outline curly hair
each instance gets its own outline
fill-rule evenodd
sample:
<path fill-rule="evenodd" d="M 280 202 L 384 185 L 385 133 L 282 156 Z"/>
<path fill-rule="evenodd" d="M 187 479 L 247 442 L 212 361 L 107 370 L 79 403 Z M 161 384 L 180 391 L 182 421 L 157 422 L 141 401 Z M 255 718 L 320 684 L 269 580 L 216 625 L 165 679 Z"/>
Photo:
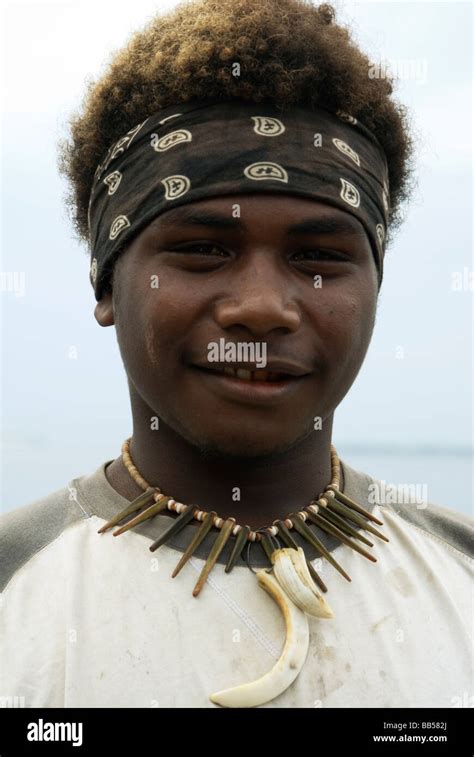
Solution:
<path fill-rule="evenodd" d="M 412 194 L 413 141 L 407 108 L 391 99 L 395 83 L 392 77 L 374 78 L 369 77 L 370 60 L 353 42 L 348 29 L 335 23 L 336 11 L 330 4 L 313 5 L 309 0 L 187 0 L 165 15 L 156 15 L 139 31 L 134 32 L 125 46 L 112 54 L 99 81 L 88 80 L 80 111 L 70 115 L 67 125 L 71 135 L 58 141 L 58 170 L 69 182 L 65 201 L 78 241 L 89 243 L 87 209 L 95 169 L 110 146 L 132 127 L 163 107 L 199 97 L 240 98 L 255 102 L 267 99 L 283 109 L 296 105 L 310 108 L 320 105 L 334 111 L 342 110 L 356 117 L 372 130 L 384 149 L 389 169 L 390 207 L 387 240 L 402 221 L 401 206 Z M 241 76 L 232 76 L 231 67 L 237 61 L 240 65 Z"/>

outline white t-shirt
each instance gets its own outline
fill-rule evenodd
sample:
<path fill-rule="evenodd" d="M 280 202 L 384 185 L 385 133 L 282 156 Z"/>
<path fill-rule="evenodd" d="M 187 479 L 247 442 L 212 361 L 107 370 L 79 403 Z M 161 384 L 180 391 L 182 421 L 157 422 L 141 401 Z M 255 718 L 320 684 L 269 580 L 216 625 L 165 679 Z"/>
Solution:
<path fill-rule="evenodd" d="M 256 679 L 270 670 L 280 655 L 285 636 L 284 620 L 277 605 L 260 586 L 242 558 L 228 575 L 223 570 L 228 551 L 223 553 L 197 599 L 191 596 L 213 532 L 174 580 L 170 575 L 196 528 L 191 523 L 170 543 L 151 553 L 147 547 L 170 523 L 171 515 L 159 515 L 114 539 L 111 530 L 99 536 L 98 529 L 128 503 L 109 483 L 104 473 L 109 459 L 93 473 L 75 478 L 67 487 L 0 517 L 1 595 L 0 634 L 0 701 L 7 704 L 14 698 L 26 707 L 218 707 L 208 699 L 211 693 Z M 430 504 L 371 504 L 370 495 L 377 480 L 341 462 L 345 492 L 383 521 L 390 544 L 374 539 L 375 564 L 318 531 L 318 535 L 353 579 L 350 584 L 325 560 L 311 560 L 328 587 L 325 597 L 335 614 L 332 620 L 309 618 L 310 644 L 305 664 L 291 687 L 264 707 L 464 707 L 472 695 L 472 618 L 473 518 Z M 251 548 L 252 566 L 259 568 L 258 547 Z"/>

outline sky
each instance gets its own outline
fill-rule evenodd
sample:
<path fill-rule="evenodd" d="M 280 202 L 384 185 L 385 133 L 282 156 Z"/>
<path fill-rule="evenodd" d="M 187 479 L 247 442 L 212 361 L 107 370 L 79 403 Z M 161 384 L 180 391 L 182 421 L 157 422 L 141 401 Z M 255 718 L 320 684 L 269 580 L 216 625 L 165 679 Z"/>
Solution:
<path fill-rule="evenodd" d="M 1 3 L 1 221 L 2 373 L 2 509 L 11 509 L 62 487 L 73 477 L 94 471 L 102 461 L 119 456 L 122 441 L 132 432 L 126 379 L 113 330 L 99 327 L 93 316 L 95 300 L 88 278 L 89 262 L 86 249 L 75 240 L 64 204 L 65 185 L 57 170 L 56 141 L 66 134 L 68 116 L 80 106 L 87 80 L 99 78 L 108 57 L 153 15 L 174 6 L 176 2 L 63 0 L 55 2 L 13 2 Z M 416 158 L 417 187 L 401 229 L 388 251 L 375 331 L 367 358 L 350 392 L 336 411 L 333 440 L 341 456 L 397 452 L 400 460 L 426 449 L 437 452 L 435 467 L 444 466 L 446 486 L 454 473 L 448 458 L 467 461 L 460 474 L 463 487 L 472 486 L 472 461 L 468 449 L 472 439 L 472 188 L 472 3 L 440 2 L 378 2 L 335 2 L 339 21 L 350 24 L 355 40 L 374 61 L 387 61 L 400 76 L 395 97 L 409 107 L 417 141 Z"/>

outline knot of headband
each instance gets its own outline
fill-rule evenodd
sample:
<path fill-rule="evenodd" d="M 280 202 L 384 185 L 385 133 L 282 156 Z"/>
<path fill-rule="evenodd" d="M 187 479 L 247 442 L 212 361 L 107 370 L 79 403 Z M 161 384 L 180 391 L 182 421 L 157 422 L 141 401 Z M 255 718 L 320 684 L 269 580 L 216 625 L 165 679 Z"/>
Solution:
<path fill-rule="evenodd" d="M 261 191 L 289 194 L 316 199 L 355 215 L 366 230 L 378 269 L 380 287 L 383 273 L 383 260 L 389 205 L 388 167 L 382 147 L 372 132 L 355 118 L 341 111 L 333 113 L 321 107 L 313 110 L 295 106 L 283 113 L 272 103 L 257 104 L 246 101 L 195 100 L 164 108 L 130 130 L 111 146 L 95 172 L 88 209 L 91 255 L 90 278 L 97 300 L 101 299 L 105 284 L 120 250 L 161 213 L 173 207 L 208 197 Z"/>

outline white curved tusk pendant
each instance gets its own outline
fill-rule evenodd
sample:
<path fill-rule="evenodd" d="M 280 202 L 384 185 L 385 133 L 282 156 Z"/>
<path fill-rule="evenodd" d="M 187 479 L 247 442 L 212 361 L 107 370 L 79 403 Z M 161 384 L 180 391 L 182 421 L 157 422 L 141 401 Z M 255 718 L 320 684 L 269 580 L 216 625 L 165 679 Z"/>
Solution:
<path fill-rule="evenodd" d="M 256 572 L 258 582 L 278 604 L 284 617 L 286 629 L 286 640 L 281 656 L 270 671 L 257 680 L 231 688 L 226 689 L 210 695 L 210 700 L 216 704 L 228 707 L 254 707 L 266 703 L 280 694 L 288 688 L 296 678 L 304 665 L 309 645 L 309 626 L 306 614 L 293 603 L 275 578 L 263 568 Z"/>
<path fill-rule="evenodd" d="M 256 571 L 258 583 L 278 604 L 284 617 L 286 632 L 286 639 L 281 656 L 270 671 L 260 678 L 248 683 L 214 693 L 209 698 L 213 703 L 228 707 L 254 707 L 265 703 L 278 696 L 292 684 L 303 667 L 309 647 L 309 627 L 307 614 L 320 618 L 333 618 L 333 613 L 323 596 L 319 594 L 308 569 L 303 549 L 286 548 L 274 550 L 271 557 L 275 576 L 263 569 Z"/>
<path fill-rule="evenodd" d="M 271 558 L 276 579 L 294 604 L 309 615 L 320 618 L 333 618 L 333 613 L 330 607 L 318 590 L 309 571 L 303 549 L 299 546 L 297 549 L 291 548 L 278 549 L 273 552 Z"/>

